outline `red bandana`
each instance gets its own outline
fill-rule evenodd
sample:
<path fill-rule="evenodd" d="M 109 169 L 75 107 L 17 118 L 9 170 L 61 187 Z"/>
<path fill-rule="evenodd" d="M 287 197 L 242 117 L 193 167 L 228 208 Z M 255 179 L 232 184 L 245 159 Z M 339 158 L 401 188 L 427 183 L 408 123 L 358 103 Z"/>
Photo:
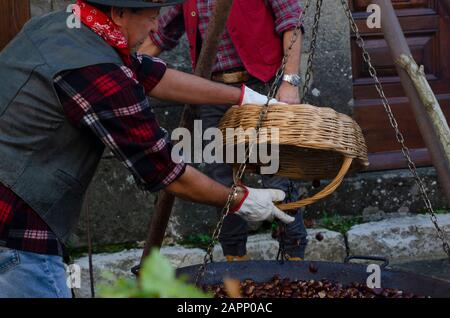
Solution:
<path fill-rule="evenodd" d="M 116 24 L 105 14 L 82 0 L 77 0 L 78 9 L 74 9 L 74 13 L 83 23 L 100 36 L 111 46 L 117 50 L 126 66 L 131 67 L 132 62 L 127 40 Z"/>

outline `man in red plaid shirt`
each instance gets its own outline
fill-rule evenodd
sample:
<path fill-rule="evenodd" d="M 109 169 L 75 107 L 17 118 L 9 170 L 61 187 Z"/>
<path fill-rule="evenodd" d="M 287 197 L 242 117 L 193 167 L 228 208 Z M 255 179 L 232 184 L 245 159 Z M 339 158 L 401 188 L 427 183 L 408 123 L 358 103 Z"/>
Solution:
<path fill-rule="evenodd" d="M 181 161 L 174 162 L 171 157 L 172 146 L 165 130 L 160 127 L 152 111 L 146 96 L 194 104 L 215 104 L 264 103 L 268 98 L 247 88 L 242 91 L 234 87 L 216 83 L 170 69 L 159 59 L 143 55 L 132 55 L 129 50 L 144 41 L 150 31 L 157 31 L 159 7 L 179 3 L 183 0 L 78 0 L 73 14 L 81 22 L 79 27 L 69 27 L 68 21 L 73 18 L 71 13 L 60 11 L 31 20 L 8 46 L 0 54 L 0 198 L 0 297 L 70 297 L 63 261 L 64 246 L 77 223 L 85 193 L 106 146 L 127 167 L 141 186 L 152 192 L 164 189 L 184 199 L 220 207 L 227 202 L 231 189 L 213 180 Z M 277 209 L 273 202 L 284 200 L 285 192 L 274 189 L 256 189 L 240 186 L 232 201 L 231 213 L 249 221 L 259 221 L 275 217 L 287 223 L 294 222 L 293 218 Z M 260 206 L 268 207 L 261 211 Z"/>
<path fill-rule="evenodd" d="M 282 57 L 289 47 L 296 26 L 302 10 L 298 0 L 234 0 L 226 26 L 220 40 L 212 77 L 214 81 L 238 86 L 245 85 L 261 93 L 266 92 L 281 64 Z M 174 6 L 160 17 L 159 31 L 150 33 L 149 37 L 140 48 L 141 52 L 157 57 L 163 50 L 169 50 L 174 48 L 183 34 L 187 34 L 193 67 L 195 68 L 202 43 L 206 35 L 210 19 L 214 11 L 216 0 L 188 0 L 184 3 Z M 246 244 L 249 228 L 246 221 L 234 215 L 230 215 L 225 220 L 219 239 L 227 260 L 246 260 Z M 299 71 L 302 41 L 302 35 L 300 34 L 292 49 L 285 68 L 283 80 L 280 84 L 276 97 L 279 101 L 291 104 L 298 104 L 300 79 L 298 75 Z M 299 260 L 303 259 L 307 242 L 307 234 L 303 221 L 302 210 L 298 209 L 296 216 L 296 221 L 286 226 L 283 238 L 287 258 L 291 260 Z M 286 202 L 295 201 L 299 198 L 298 188 L 288 179 L 275 176 L 262 176 L 262 184 L 268 188 L 277 188 L 287 192 Z M 210 105 L 199 109 L 203 129 L 216 127 L 228 107 L 224 106 Z M 205 172 L 215 180 L 227 186 L 233 184 L 231 168 L 225 164 L 214 163 L 206 166 Z"/>

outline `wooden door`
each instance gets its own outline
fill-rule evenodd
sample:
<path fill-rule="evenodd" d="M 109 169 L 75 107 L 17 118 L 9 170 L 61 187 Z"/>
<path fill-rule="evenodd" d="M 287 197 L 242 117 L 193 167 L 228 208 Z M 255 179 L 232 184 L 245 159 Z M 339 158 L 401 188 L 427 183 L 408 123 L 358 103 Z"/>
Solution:
<path fill-rule="evenodd" d="M 21 29 L 23 25 L 27 22 L 30 17 L 30 7 L 29 0 L 0 0 L 0 50 L 2 50 L 15 36 Z"/>
<path fill-rule="evenodd" d="M 447 118 L 450 119 L 450 22 L 448 14 L 437 0 L 393 0 L 392 2 L 413 56 L 417 63 L 424 66 L 426 76 Z M 370 155 L 371 170 L 380 170 L 402 168 L 406 166 L 393 130 L 390 125 L 388 119 L 361 55 L 361 50 L 356 44 L 354 35 L 352 35 L 352 60 L 354 84 L 355 118 L 361 126 L 367 142 Z M 369 29 L 366 24 L 367 15 L 366 10 L 371 0 L 350 0 L 350 5 L 371 57 L 390 103 L 414 160 L 418 166 L 426 166 L 431 165 L 431 161 L 421 136 L 408 100 L 403 90 L 386 42 L 380 29 Z"/>

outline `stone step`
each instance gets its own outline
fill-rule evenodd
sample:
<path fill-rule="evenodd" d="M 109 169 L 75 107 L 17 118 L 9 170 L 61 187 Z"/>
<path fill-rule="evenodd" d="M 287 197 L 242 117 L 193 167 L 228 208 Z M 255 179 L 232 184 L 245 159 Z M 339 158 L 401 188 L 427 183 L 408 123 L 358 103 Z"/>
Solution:
<path fill-rule="evenodd" d="M 344 236 L 340 233 L 324 229 L 308 229 L 308 244 L 305 253 L 305 259 L 312 260 L 330 261 L 341 262 L 345 259 L 346 253 L 345 241 Z M 257 235 L 249 236 L 247 244 L 247 253 L 250 259 L 275 260 L 277 255 L 279 246 L 277 241 L 272 238 L 270 234 L 259 234 Z M 220 245 L 216 245 L 213 254 L 214 261 L 224 261 L 225 259 Z M 320 232 L 324 238 L 321 241 L 317 240 L 316 236 Z"/>
<path fill-rule="evenodd" d="M 353 226 L 347 233 L 348 246 L 350 255 L 366 255 L 387 257 L 391 263 L 399 263 L 411 261 L 438 259 L 447 257 L 443 250 L 441 241 L 438 237 L 436 230 L 428 215 L 417 215 L 408 217 L 392 218 L 376 222 L 371 222 Z M 445 232 L 450 232 L 450 214 L 441 214 L 437 215 L 438 223 Z M 447 234 L 447 241 L 450 238 Z"/>
<path fill-rule="evenodd" d="M 306 259 L 342 262 L 345 256 L 345 245 L 344 238 L 342 234 L 324 229 L 308 229 L 308 246 L 306 252 Z M 129 270 L 138 263 L 142 254 L 142 249 L 132 249 L 114 253 L 105 253 L 93 255 L 93 266 L 96 285 L 108 282 L 102 277 L 102 273 L 109 272 L 113 274 L 117 277 L 134 277 Z M 251 259 L 258 260 L 271 260 L 275 259 L 278 251 L 278 242 L 271 237 L 269 233 L 249 236 L 247 245 L 248 253 Z M 205 254 L 204 250 L 197 248 L 188 248 L 180 246 L 172 246 L 170 247 L 163 247 L 161 251 L 175 268 L 193 265 L 201 263 Z M 75 263 L 81 267 L 81 289 L 76 291 L 78 297 L 90 297 L 90 287 L 88 257 L 86 256 L 75 260 Z M 216 245 L 214 249 L 214 261 L 224 261 L 220 245 Z M 324 238 L 320 241 L 316 239 L 316 234 L 320 232 Z"/>
<path fill-rule="evenodd" d="M 343 262 L 348 250 L 349 255 L 386 256 L 392 264 L 396 264 L 414 261 L 442 259 L 446 257 L 435 229 L 428 215 L 416 215 L 418 216 L 397 217 L 375 222 L 371 222 L 353 226 L 346 234 L 347 240 L 347 247 L 343 234 L 325 229 L 308 229 L 308 244 L 305 259 L 338 262 Z M 142 253 L 142 249 L 133 249 L 111 254 L 97 254 L 93 256 L 94 262 L 94 273 L 97 284 L 107 283 L 100 274 L 108 271 L 119 277 L 134 277 L 129 270 L 138 263 Z M 161 251 L 175 268 L 202 263 L 205 253 L 203 249 L 178 246 L 162 247 Z M 259 234 L 249 236 L 247 244 L 248 255 L 253 259 L 271 260 L 276 258 L 278 250 L 278 242 L 271 238 L 271 234 Z M 81 257 L 74 262 L 82 268 L 81 289 L 76 292 L 79 297 L 89 297 L 89 284 L 88 261 L 87 257 Z M 440 225 L 445 232 L 450 232 L 450 214 L 441 214 L 437 216 Z M 216 245 L 213 252 L 214 261 L 224 261 L 220 245 Z M 316 238 L 317 233 L 321 233 L 322 241 Z"/>

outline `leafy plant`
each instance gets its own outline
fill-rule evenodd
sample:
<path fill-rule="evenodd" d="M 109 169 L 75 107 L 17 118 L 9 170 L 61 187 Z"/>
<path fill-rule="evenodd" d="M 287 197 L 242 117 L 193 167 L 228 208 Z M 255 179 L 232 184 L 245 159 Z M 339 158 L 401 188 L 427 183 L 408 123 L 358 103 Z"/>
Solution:
<path fill-rule="evenodd" d="M 329 215 L 324 211 L 322 218 L 319 223 L 324 227 L 330 230 L 339 232 L 343 234 L 349 231 L 352 226 L 363 223 L 363 219 L 361 216 L 349 217 L 345 217 L 337 214 Z"/>
<path fill-rule="evenodd" d="M 205 249 L 207 249 L 210 244 L 212 241 L 212 237 L 208 234 L 194 234 L 196 235 L 191 235 L 179 242 L 179 244 L 191 247 L 197 247 Z"/>
<path fill-rule="evenodd" d="M 103 285 L 99 287 L 100 296 L 106 298 L 211 298 L 212 295 L 205 293 L 193 285 L 187 283 L 185 278 L 177 278 L 174 270 L 168 260 L 156 250 L 153 250 L 150 255 L 144 261 L 140 271 L 139 279 L 123 278 L 116 280 L 113 274 L 107 272 L 103 276 L 108 280 L 116 282 L 111 285 Z"/>
<path fill-rule="evenodd" d="M 450 210 L 447 208 L 437 208 L 439 209 L 434 209 L 434 213 L 437 214 L 446 214 L 450 213 Z M 427 214 L 429 213 L 428 209 L 423 209 L 419 211 L 419 214 Z"/>
<path fill-rule="evenodd" d="M 113 244 L 103 245 L 92 245 L 92 253 L 96 254 L 99 253 L 114 253 L 129 249 L 138 248 L 139 244 L 136 242 L 128 242 L 124 243 Z M 78 258 L 84 256 L 88 254 L 88 248 L 84 247 L 76 248 L 69 245 L 67 249 L 68 254 L 70 255 L 72 259 Z"/>

